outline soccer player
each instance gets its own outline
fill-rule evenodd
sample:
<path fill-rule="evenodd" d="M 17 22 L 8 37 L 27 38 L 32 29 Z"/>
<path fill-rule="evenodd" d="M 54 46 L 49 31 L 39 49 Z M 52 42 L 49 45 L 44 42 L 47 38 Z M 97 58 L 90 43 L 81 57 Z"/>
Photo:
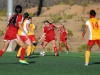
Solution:
<path fill-rule="evenodd" d="M 55 55 L 56 56 L 58 56 L 58 54 L 56 46 L 56 42 L 55 37 L 56 35 L 54 29 L 56 27 L 60 27 L 58 26 L 57 26 L 51 23 L 47 20 L 43 23 L 45 24 L 43 31 L 43 34 L 39 41 L 40 42 L 45 36 L 45 39 L 43 43 L 42 42 L 42 46 L 44 49 L 46 45 L 50 42 L 52 43 Z"/>
<path fill-rule="evenodd" d="M 26 19 L 30 21 L 30 25 L 28 25 L 27 30 L 28 28 L 28 33 L 27 33 L 29 40 L 30 38 L 31 43 L 33 43 L 33 46 L 32 46 L 30 50 L 30 46 L 27 50 L 27 57 L 30 57 L 30 54 L 33 54 L 35 47 L 36 49 L 37 42 L 36 44 L 36 39 L 34 34 L 35 26 L 32 22 L 32 18 L 27 16 Z M 21 47 L 18 52 L 17 57 L 20 57 L 20 53 Z M 19 35 L 22 36 L 22 35 L 23 34 Z M 25 42 L 24 39 L 23 41 Z M 20 34 L 20 33 L 19 32 L 19 34 Z M 22 37 L 22 39 L 23 39 L 23 38 Z"/>
<path fill-rule="evenodd" d="M 23 19 L 23 17 L 20 13 L 22 12 L 22 7 L 19 5 L 18 4 L 15 8 L 15 14 L 10 17 L 8 25 L 6 31 L 4 38 L 4 45 L 2 49 L 0 51 L 0 58 L 2 56 L 5 51 L 6 51 L 11 40 L 13 40 L 19 45 L 23 48 L 21 50 L 21 54 L 20 61 L 19 62 L 23 64 L 30 64 L 24 60 L 24 56 L 26 48 L 25 44 L 24 43 L 19 37 L 17 34 L 19 28 L 21 28 L 21 24 Z"/>
<path fill-rule="evenodd" d="M 32 55 L 35 49 L 37 44 L 35 36 L 34 32 L 35 34 L 35 26 L 32 22 L 32 18 L 30 17 L 27 19 L 30 20 L 30 23 L 28 31 L 29 29 L 28 34 L 28 36 L 31 41 L 33 44 L 31 51 L 31 53 Z"/>
<path fill-rule="evenodd" d="M 28 33 L 30 22 L 28 19 L 29 15 L 28 13 L 24 13 L 24 17 L 22 25 L 22 29 L 20 29 L 18 30 L 18 34 L 23 41 L 24 42 L 28 45 L 27 50 L 27 57 L 30 57 L 31 47 L 32 46 L 31 43 L 30 39 L 28 37 Z M 21 56 L 20 55 L 20 51 L 22 47 L 20 47 L 18 51 L 17 57 Z"/>
<path fill-rule="evenodd" d="M 91 49 L 95 42 L 97 43 L 100 48 L 100 23 L 98 19 L 96 18 L 94 17 L 96 17 L 96 13 L 95 10 L 90 10 L 90 14 L 89 15 L 90 19 L 87 21 L 86 21 L 84 30 L 82 34 L 82 41 L 84 38 L 84 36 L 87 31 L 88 28 L 90 33 L 89 35 L 89 39 L 86 52 L 85 53 L 85 66 L 88 66 L 89 64 L 90 53 Z"/>
<path fill-rule="evenodd" d="M 66 50 L 67 55 L 69 53 L 69 49 L 67 43 L 67 37 L 68 33 L 64 26 L 66 24 L 62 23 L 61 25 L 62 25 L 60 29 L 60 35 L 59 48 L 60 52 L 62 52 L 62 47 L 61 45 L 63 42 L 65 46 L 67 51 Z"/>

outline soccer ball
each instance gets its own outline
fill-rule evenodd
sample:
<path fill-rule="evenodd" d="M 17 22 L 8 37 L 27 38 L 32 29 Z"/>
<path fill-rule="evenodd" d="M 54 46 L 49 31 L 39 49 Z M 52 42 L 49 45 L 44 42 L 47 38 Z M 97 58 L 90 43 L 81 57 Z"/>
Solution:
<path fill-rule="evenodd" d="M 43 52 L 42 50 L 40 53 L 41 56 L 44 56 L 45 54 L 44 50 Z"/>

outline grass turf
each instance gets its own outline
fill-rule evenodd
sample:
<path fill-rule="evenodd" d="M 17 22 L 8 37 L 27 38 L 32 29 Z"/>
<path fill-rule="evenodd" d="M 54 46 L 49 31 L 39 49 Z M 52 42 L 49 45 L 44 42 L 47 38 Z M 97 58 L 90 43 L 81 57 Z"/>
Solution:
<path fill-rule="evenodd" d="M 68 54 L 64 53 L 61 53 L 60 56 L 56 57 L 52 55 L 54 54 L 52 52 L 46 53 L 46 56 L 40 56 L 39 53 L 36 53 L 33 58 L 26 58 L 30 64 L 28 65 L 23 65 L 18 63 L 19 59 L 20 58 L 16 58 L 16 52 L 10 52 L 12 53 L 6 52 L 0 59 L 0 75 L 100 75 L 100 54 L 98 53 L 91 53 L 90 64 L 88 67 L 84 66 L 84 53 L 72 53 Z"/>

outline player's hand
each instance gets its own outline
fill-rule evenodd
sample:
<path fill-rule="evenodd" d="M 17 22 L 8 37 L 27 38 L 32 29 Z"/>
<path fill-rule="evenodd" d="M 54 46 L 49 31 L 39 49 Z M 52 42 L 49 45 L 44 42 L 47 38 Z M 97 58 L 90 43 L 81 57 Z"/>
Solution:
<path fill-rule="evenodd" d="M 85 40 L 84 39 L 84 37 L 82 35 L 81 41 Z"/>

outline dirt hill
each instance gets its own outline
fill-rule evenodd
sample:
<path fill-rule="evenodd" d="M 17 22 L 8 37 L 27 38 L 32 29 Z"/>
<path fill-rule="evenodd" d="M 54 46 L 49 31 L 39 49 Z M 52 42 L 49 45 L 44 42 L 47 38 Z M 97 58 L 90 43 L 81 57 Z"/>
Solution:
<path fill-rule="evenodd" d="M 57 6 L 48 7 L 50 8 L 44 7 L 43 6 L 43 11 L 41 15 L 38 17 L 33 17 L 33 22 L 36 26 L 37 30 L 36 35 L 37 40 L 42 36 L 43 28 L 44 26 L 43 21 L 48 20 L 51 22 L 54 22 L 54 24 L 58 25 L 62 22 L 60 21 L 64 21 L 66 25 L 65 24 L 66 29 L 72 32 L 73 34 L 73 36 L 68 36 L 68 44 L 70 51 L 74 52 L 78 51 L 81 52 L 79 51 L 83 51 L 86 49 L 82 46 L 85 44 L 86 45 L 88 41 L 88 36 L 89 32 L 86 33 L 84 41 L 81 41 L 81 37 L 83 28 L 85 21 L 89 19 L 89 15 L 88 14 L 91 9 L 94 9 L 97 13 L 97 18 L 100 19 L 100 5 L 88 5 L 87 7 L 75 5 L 71 6 L 67 5 L 55 5 Z M 1 19 L 0 22 L 1 25 L 0 26 L 1 30 L 4 30 L 6 26 L 6 23 L 8 22 L 5 21 L 6 19 L 2 17 L 0 19 Z M 56 44 L 57 42 L 57 48 L 59 44 L 59 29 L 60 28 L 56 29 L 55 28 L 57 41 Z M 38 10 L 36 9 L 37 7 L 33 8 L 31 8 L 24 11 L 27 12 L 32 13 Z M 94 45 L 94 47 L 92 49 L 93 52 L 100 52 L 99 47 L 98 49 L 97 45 Z M 48 51 L 53 51 L 52 46 L 50 43 L 46 48 L 45 50 Z M 3 44 L 3 36 L 1 36 L 0 39 L 0 48 L 2 48 Z M 41 45 L 39 44 L 38 43 L 36 51 L 40 51 L 41 49 Z M 83 48 L 83 50 L 79 48 L 79 47 Z M 14 50 L 15 45 L 13 48 Z M 71 35 L 71 34 L 72 33 L 68 34 Z"/>

